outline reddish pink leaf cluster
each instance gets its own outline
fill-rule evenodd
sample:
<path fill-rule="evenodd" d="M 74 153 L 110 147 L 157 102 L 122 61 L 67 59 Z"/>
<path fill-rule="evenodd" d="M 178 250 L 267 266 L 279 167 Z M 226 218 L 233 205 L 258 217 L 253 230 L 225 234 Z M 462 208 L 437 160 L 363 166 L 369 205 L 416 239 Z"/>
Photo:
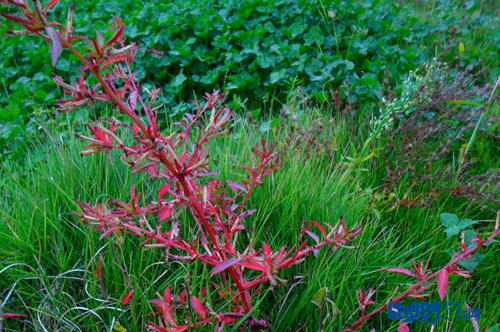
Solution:
<path fill-rule="evenodd" d="M 98 101 L 109 101 L 130 118 L 131 123 L 122 123 L 115 120 L 96 121 L 93 125 L 88 124 L 91 136 L 77 135 L 89 143 L 81 155 L 118 150 L 122 153 L 121 159 L 136 172 L 145 172 L 163 182 L 156 196 L 157 200 L 142 206 L 133 185 L 128 202 L 115 199 L 93 205 L 79 202 L 81 220 L 101 232 L 101 239 L 114 235 L 121 238 L 123 232 L 143 238 L 142 247 L 163 248 L 167 259 L 186 260 L 198 260 L 210 267 L 213 291 L 221 297 L 207 306 L 204 302 L 208 289 L 204 289 L 201 297 L 186 296 L 186 290 L 181 291 L 179 296 L 173 296 L 169 284 L 161 298 L 150 301 L 157 310 L 158 322 L 149 322 L 152 329 L 158 331 L 180 331 L 211 323 L 215 324 L 215 331 L 221 331 L 226 324 L 235 324 L 253 310 L 252 298 L 268 283 L 273 287 L 282 281 L 278 276 L 280 269 L 302 262 L 311 251 L 316 255 L 321 247 L 329 247 L 333 253 L 339 248 L 355 248 L 349 245 L 360 231 L 359 227 L 349 230 L 342 218 L 334 226 L 315 222 L 303 223 L 298 235 L 298 245 L 286 250 L 285 246 L 274 252 L 265 241 L 261 248 L 255 249 L 252 242 L 241 245 L 240 232 L 245 229 L 244 220 L 254 212 L 245 206 L 255 186 L 263 184 L 264 179 L 281 165 L 275 143 L 269 147 L 265 140 L 254 146 L 249 164 L 238 166 L 247 172 L 247 177 L 239 182 L 200 179 L 215 174 L 208 170 L 208 144 L 211 139 L 229 132 L 228 125 L 233 115 L 230 109 L 221 104 L 225 96 L 216 92 L 205 95 L 205 105 L 196 104 L 197 114 L 187 114 L 169 134 L 158 129 L 154 102 L 160 92 L 155 88 L 144 97 L 131 69 L 131 63 L 137 51 L 137 43 L 125 47 L 122 33 L 125 25 L 115 17 L 112 26 L 114 34 L 107 42 L 99 31 L 92 39 L 73 35 L 73 7 L 69 11 L 66 25 L 47 21 L 47 12 L 58 0 L 52 0 L 43 8 L 39 1 L 33 0 L 30 5 L 24 0 L 6 0 L 10 4 L 20 8 L 21 17 L 3 13 L 4 17 L 21 24 L 27 31 L 36 34 L 51 44 L 51 57 L 54 67 L 63 49 L 68 49 L 82 61 L 78 83 L 68 84 L 60 77 L 53 75 L 54 83 L 63 88 L 69 99 L 57 101 L 62 111 L 70 111 L 80 106 Z M 264 329 L 267 323 L 250 315 L 242 324 L 252 331 Z M 195 320 L 178 322 L 178 312 L 187 305 L 198 314 Z M 189 211 L 192 221 L 189 225 L 181 225 L 178 217 L 182 210 Z M 120 138 L 125 130 L 129 130 L 134 143 L 128 144 Z M 89 74 L 95 76 L 99 82 L 90 88 L 86 79 Z M 83 54 L 74 46 L 74 42 L 83 43 L 87 51 Z M 133 293 L 133 289 L 122 298 L 122 304 L 128 304 Z M 313 239 L 314 243 L 309 245 L 306 235 Z M 151 49 L 157 56 L 162 53 Z M 246 248 L 241 252 L 236 248 Z"/>

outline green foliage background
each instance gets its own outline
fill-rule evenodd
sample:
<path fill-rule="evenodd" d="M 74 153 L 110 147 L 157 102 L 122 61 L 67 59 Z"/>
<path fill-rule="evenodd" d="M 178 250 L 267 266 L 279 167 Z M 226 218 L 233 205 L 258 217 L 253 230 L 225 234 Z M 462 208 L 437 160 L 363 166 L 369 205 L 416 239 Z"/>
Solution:
<path fill-rule="evenodd" d="M 337 330 L 349 320 L 357 306 L 354 291 L 376 286 L 376 301 L 384 301 L 394 289 L 409 281 L 403 276 L 380 274 L 377 269 L 400 266 L 410 268 L 410 260 L 432 260 L 431 269 L 439 268 L 450 259 L 444 252 L 458 248 L 458 233 L 447 239 L 439 218 L 441 212 L 451 212 L 460 219 L 492 218 L 488 213 L 472 209 L 467 200 L 454 201 L 442 196 L 433 206 L 422 208 L 397 207 L 396 200 L 409 191 L 411 179 L 405 178 L 387 195 L 380 188 L 387 172 L 376 157 L 380 147 L 360 151 L 370 134 L 363 125 L 379 110 L 380 93 L 385 77 L 398 96 L 410 71 L 441 53 L 450 37 L 450 29 L 464 22 L 463 30 L 459 29 L 444 60 L 459 62 L 462 68 L 482 58 L 488 68 L 476 84 L 493 83 L 500 73 L 500 6 L 495 0 L 305 1 L 296 0 L 256 1 L 95 1 L 75 2 L 75 32 L 90 36 L 98 30 L 105 35 L 112 14 L 122 18 L 127 26 L 124 35 L 141 44 L 134 70 L 145 86 L 156 84 L 163 89 L 162 121 L 166 123 L 191 109 L 191 101 L 216 88 L 228 92 L 228 101 L 240 116 L 247 110 L 258 120 L 255 126 L 239 122 L 232 137 L 224 137 L 214 145 L 213 168 L 231 180 L 240 175 L 232 166 L 243 162 L 262 132 L 281 146 L 289 136 L 288 127 L 276 115 L 281 107 L 296 115 L 297 124 L 307 128 L 317 116 L 325 125 L 320 139 L 328 143 L 325 149 L 312 155 L 299 145 L 290 150 L 284 165 L 248 203 L 258 211 L 248 223 L 259 241 L 266 240 L 271 246 L 292 245 L 303 218 L 333 223 L 342 214 L 349 225 L 361 224 L 365 229 L 357 240 L 360 249 L 332 255 L 325 252 L 284 274 L 286 280 L 302 274 L 305 279 L 270 292 L 254 312 L 270 322 L 270 331 L 318 331 L 322 314 L 325 330 Z M 54 330 L 112 331 L 116 320 L 131 331 L 145 325 L 145 317 L 152 309 L 147 301 L 168 284 L 184 284 L 185 269 L 176 262 L 159 263 L 159 252 L 137 250 L 137 239 L 126 239 L 123 257 L 118 262 L 113 256 L 114 240 L 98 241 L 99 235 L 75 223 L 76 200 L 95 202 L 110 197 L 126 199 L 131 185 L 139 180 L 144 201 L 153 197 L 157 186 L 134 176 L 118 161 L 110 166 L 106 156 L 78 157 L 83 144 L 72 137 L 88 119 L 112 112 L 107 108 L 98 106 L 57 117 L 52 105 L 62 95 L 51 79 L 49 48 L 31 37 L 2 38 L 0 53 L 0 175 L 0 242 L 8 244 L 0 247 L 0 295 L 4 299 L 11 294 L 5 310 L 28 314 L 22 325 L 28 331 L 41 321 Z M 498 247 L 492 245 L 482 252 L 478 269 L 470 280 L 450 278 L 449 299 L 480 307 L 483 319 L 479 322 L 494 332 L 498 317 L 492 308 L 498 307 Z M 469 151 L 479 160 L 474 169 L 498 168 L 498 141 L 478 137 Z M 76 60 L 63 52 L 55 73 L 70 80 L 77 78 Z M 132 276 L 135 295 L 129 308 L 118 304 L 130 285 L 123 285 L 123 268 Z M 191 276 L 192 291 L 199 292 L 208 273 L 192 262 L 184 268 L 199 273 Z M 102 289 L 93 273 L 99 260 L 103 263 L 110 298 L 103 302 Z M 384 318 L 370 322 L 378 330 L 396 331 L 397 326 Z M 69 3 L 62 1 L 54 7 L 54 17 L 65 18 Z M 324 312 L 310 301 L 329 290 Z M 488 223 L 468 225 L 467 231 L 492 229 Z M 162 58 L 148 52 L 150 46 L 165 53 Z M 472 328 L 465 320 L 453 327 L 463 330 Z M 11 29 L 4 19 L 0 21 L 1 34 Z M 352 113 L 346 115 L 336 111 L 350 104 Z M 4 325 L 12 330 L 20 327 L 15 319 Z M 436 331 L 447 331 L 446 322 L 436 326 Z M 459 42 L 463 42 L 464 50 L 454 57 Z M 426 193 L 425 185 L 411 190 Z M 309 98 L 310 104 L 299 104 L 301 98 Z M 457 161 L 440 160 L 445 167 Z M 341 107 L 336 108 L 335 95 L 340 98 Z M 422 324 L 419 330 L 428 331 L 429 326 Z M 489 112 L 498 112 L 497 104 Z"/>

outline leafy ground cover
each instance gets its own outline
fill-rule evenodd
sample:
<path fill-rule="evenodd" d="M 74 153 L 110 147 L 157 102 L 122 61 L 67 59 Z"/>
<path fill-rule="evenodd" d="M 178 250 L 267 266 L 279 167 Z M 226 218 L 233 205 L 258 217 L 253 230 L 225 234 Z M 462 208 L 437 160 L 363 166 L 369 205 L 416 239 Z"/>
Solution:
<path fill-rule="evenodd" d="M 188 109 L 192 109 L 191 100 L 217 88 L 227 92 L 231 108 L 249 110 L 262 109 L 264 113 L 275 112 L 299 87 L 308 95 L 320 103 L 330 102 L 338 107 L 355 104 L 357 109 L 369 107 L 371 111 L 376 110 L 380 97 L 381 82 L 386 78 L 386 69 L 394 90 L 399 93 L 405 75 L 434 56 L 437 49 L 444 47 L 451 28 L 460 25 L 464 14 L 466 23 L 461 31 L 464 49 L 459 54 L 471 63 L 482 57 L 490 69 L 482 79 L 491 82 L 499 74 L 494 65 L 498 60 L 498 16 L 494 15 L 496 5 L 478 1 L 467 1 L 464 7 L 454 1 L 420 2 L 414 7 L 412 3 L 381 1 L 331 1 L 319 2 L 282 0 L 272 1 L 186 1 L 158 2 L 88 1 L 75 4 L 75 25 L 77 33 L 89 33 L 99 29 L 106 37 L 107 24 L 112 14 L 126 19 L 127 25 L 125 33 L 129 41 L 141 42 L 135 70 L 144 83 L 161 84 L 167 114 L 181 114 Z M 34 136 L 44 135 L 35 121 L 41 117 L 50 122 L 53 115 L 44 108 L 62 95 L 52 83 L 50 63 L 45 60 L 49 45 L 38 45 L 30 36 L 5 40 L 1 50 L 2 86 L 0 97 L 2 127 L 0 142 L 3 150 L 15 152 L 8 157 L 15 162 L 23 155 L 17 152 Z M 58 62 L 56 71 L 61 75 L 71 75 L 77 59 L 69 57 Z M 69 3 L 58 3 L 54 9 L 55 15 L 65 16 Z M 11 28 L 9 24 L 1 24 L 2 35 Z M 160 57 L 149 52 L 153 48 L 164 55 Z"/>
<path fill-rule="evenodd" d="M 230 91 L 228 100 L 240 112 L 230 134 L 213 141 L 209 168 L 219 172 L 221 180 L 243 176 L 233 165 L 247 163 L 253 146 L 263 135 L 282 152 L 283 164 L 249 199 L 247 205 L 256 209 L 240 235 L 248 242 L 268 243 L 271 248 L 295 244 L 303 219 L 334 223 L 341 217 L 349 227 L 363 227 L 355 242 L 357 250 L 329 253 L 325 250 L 279 276 L 289 284 L 255 295 L 252 316 L 262 318 L 270 331 L 331 331 L 346 328 L 370 307 L 368 293 L 378 305 L 397 295 L 395 289 L 405 290 L 409 276 L 379 272 L 383 269 L 412 266 L 411 261 L 430 261 L 429 270 L 438 272 L 462 245 L 470 245 L 476 230 L 488 237 L 498 225 L 498 129 L 495 80 L 498 75 L 498 40 L 490 32 L 498 22 L 490 15 L 496 3 L 466 1 L 463 7 L 453 2 L 388 3 L 375 1 L 343 3 L 277 2 L 172 2 L 158 15 L 159 4 L 113 3 L 87 3 L 75 8 L 75 25 L 79 34 L 105 28 L 110 14 L 127 12 L 125 35 L 142 43 L 135 68 L 146 83 L 160 80 L 167 104 L 157 123 L 169 129 L 177 116 L 188 108 L 186 101 L 216 86 Z M 128 201 L 133 183 L 142 194 L 141 205 L 155 199 L 161 184 L 139 174 L 131 174 L 115 155 L 109 157 L 97 155 L 80 159 L 83 144 L 74 138 L 74 131 L 85 132 L 79 123 L 114 112 L 106 108 L 86 109 L 54 118 L 48 105 L 61 95 L 51 82 L 49 48 L 29 39 L 5 38 L 4 83 L 2 136 L 3 156 L 0 237 L 3 245 L 0 250 L 0 296 L 2 312 L 26 315 L 21 317 L 2 316 L 0 330 L 34 330 L 131 331 L 144 329 L 152 308 L 149 300 L 169 285 L 187 289 L 204 303 L 187 307 L 177 318 L 193 323 L 210 302 L 203 290 L 211 271 L 196 261 L 167 260 L 160 252 L 139 250 L 140 240 L 118 234 L 99 240 L 99 235 L 76 223 L 77 200 L 95 203 L 111 197 Z M 462 269 L 475 270 L 469 280 L 452 275 L 443 288 L 442 276 L 429 290 L 430 299 L 464 303 L 481 310 L 480 326 L 498 330 L 496 286 L 498 266 L 498 245 L 494 243 L 460 264 Z M 468 320 L 441 320 L 434 325 L 411 323 L 410 330 L 479 330 Z M 370 319 L 364 329 L 393 330 L 405 328 L 382 312 Z M 61 56 L 56 69 L 59 76 L 76 75 L 73 62 Z M 492 68 L 483 71 L 477 64 L 479 53 Z M 59 3 L 53 13 L 60 16 L 68 9 Z M 152 47 L 165 53 L 161 58 L 147 52 Z M 178 214 L 182 222 L 189 220 L 188 214 Z M 80 24 L 91 19 L 97 26 Z"/>

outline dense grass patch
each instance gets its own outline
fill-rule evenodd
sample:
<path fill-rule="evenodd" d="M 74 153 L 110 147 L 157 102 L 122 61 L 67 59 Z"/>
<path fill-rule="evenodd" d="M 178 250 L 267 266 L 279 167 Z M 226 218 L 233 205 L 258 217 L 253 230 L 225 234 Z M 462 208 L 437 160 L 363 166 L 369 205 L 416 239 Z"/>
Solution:
<path fill-rule="evenodd" d="M 117 320 L 129 331 L 141 329 L 151 308 L 147 301 L 168 284 L 179 285 L 189 283 L 195 293 L 200 291 L 207 271 L 194 263 L 163 262 L 159 251 L 139 249 L 135 239 L 126 236 L 120 251 L 114 239 L 97 240 L 99 235 L 76 223 L 78 218 L 70 213 L 76 209 L 75 200 L 95 202 L 111 197 L 126 199 L 132 182 L 144 194 L 143 203 L 155 196 L 158 185 L 139 175 L 130 175 L 115 156 L 110 167 L 106 156 L 82 158 L 77 155 L 83 143 L 68 137 L 63 143 L 46 143 L 43 147 L 45 157 L 25 175 L 3 173 L 3 196 L 1 208 L 5 222 L 1 224 L 0 241 L 9 244 L 1 248 L 1 284 L 5 310 L 26 314 L 26 318 L 4 321 L 7 330 L 45 328 L 49 330 L 63 329 L 89 331 L 111 330 Z M 355 144 L 342 130 L 347 124 L 346 120 L 326 121 L 316 140 L 337 141 L 338 154 L 325 153 L 333 146 L 325 147 L 323 153 L 310 154 L 300 146 L 288 147 L 287 157 L 281 169 L 256 192 L 248 206 L 258 211 L 248 222 L 245 234 L 256 241 L 267 241 L 270 246 L 293 245 L 302 219 L 333 222 L 342 215 L 349 225 L 359 224 L 365 229 L 356 242 L 358 249 L 330 254 L 323 250 L 316 259 L 310 259 L 282 275 L 283 279 L 293 281 L 288 287 L 280 287 L 265 295 L 254 313 L 270 322 L 269 329 L 279 331 L 316 331 L 321 323 L 326 330 L 337 330 L 346 323 L 356 307 L 354 290 L 376 287 L 378 300 L 383 300 L 404 278 L 376 272 L 381 268 L 401 266 L 408 267 L 410 258 L 417 260 L 431 260 L 431 268 L 437 268 L 448 261 L 445 249 L 457 247 L 457 236 L 447 241 L 438 216 L 442 211 L 460 211 L 462 216 L 468 212 L 448 200 L 437 202 L 426 208 L 385 207 L 374 203 L 373 196 L 380 183 L 373 175 L 381 171 L 371 159 L 360 162 L 349 146 Z M 495 307 L 498 299 L 489 297 L 490 289 L 478 285 L 494 285 L 497 249 L 489 248 L 472 280 L 451 279 L 447 295 L 450 300 L 468 302 L 471 306 L 481 308 L 481 325 L 491 326 L 496 323 Z M 223 178 L 236 179 L 242 175 L 234 164 L 243 163 L 254 142 L 261 136 L 258 130 L 240 121 L 232 135 L 221 138 L 212 144 L 214 159 L 213 169 L 218 170 Z M 290 129 L 298 122 L 306 128 L 312 123 L 311 115 L 303 115 L 295 120 L 283 117 L 280 129 L 270 134 L 275 141 L 284 142 L 291 136 Z M 120 305 L 120 299 L 128 290 L 123 283 L 124 274 L 130 276 L 135 290 L 134 301 L 130 307 Z M 312 302 L 325 287 L 328 291 L 327 302 L 322 310 Z M 385 319 L 371 323 L 376 329 L 395 329 L 397 325 Z M 470 323 L 463 321 L 454 327 L 466 329 Z M 438 324 L 438 330 L 445 330 L 445 324 Z"/>

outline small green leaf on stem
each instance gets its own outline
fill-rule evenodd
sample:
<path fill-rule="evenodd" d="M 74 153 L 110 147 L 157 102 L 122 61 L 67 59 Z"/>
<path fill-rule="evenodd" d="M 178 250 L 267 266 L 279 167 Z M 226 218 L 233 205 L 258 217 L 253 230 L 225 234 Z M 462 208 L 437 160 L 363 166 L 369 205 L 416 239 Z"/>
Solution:
<path fill-rule="evenodd" d="M 328 290 L 325 286 L 314 293 L 312 302 L 321 308 L 324 305 Z"/>

